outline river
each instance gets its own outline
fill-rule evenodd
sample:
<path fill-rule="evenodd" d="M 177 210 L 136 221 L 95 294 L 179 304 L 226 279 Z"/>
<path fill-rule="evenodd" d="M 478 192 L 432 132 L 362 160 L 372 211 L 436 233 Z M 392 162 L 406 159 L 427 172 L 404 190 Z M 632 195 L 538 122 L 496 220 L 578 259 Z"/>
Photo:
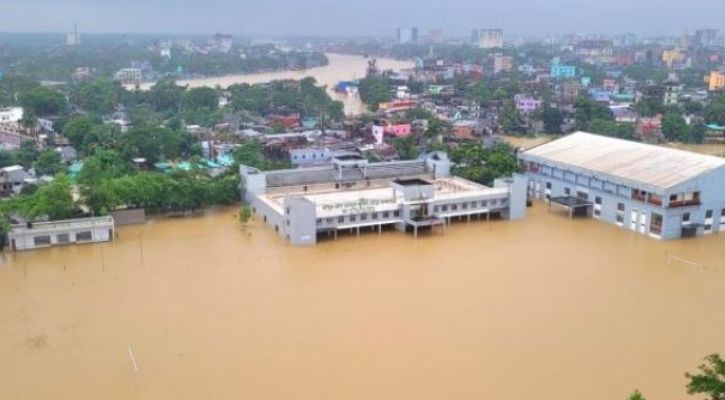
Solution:
<path fill-rule="evenodd" d="M 523 221 L 455 223 L 446 233 L 416 238 L 393 231 L 325 242 L 310 248 L 291 247 L 256 220 L 242 230 L 231 209 L 211 211 L 199 218 L 154 220 L 144 225 L 119 228 L 119 238 L 115 242 L 1 255 L 0 273 L 0 385 L 3 399 L 197 400 L 202 399 L 415 399 L 600 400 L 623 399 L 637 387 L 653 400 L 686 399 L 684 371 L 693 371 L 706 354 L 725 351 L 725 236 L 717 235 L 691 240 L 660 242 L 591 220 L 572 220 L 537 204 Z M 669 255 L 703 265 L 702 269 L 677 261 Z"/>
<path fill-rule="evenodd" d="M 312 77 L 316 79 L 318 84 L 327 86 L 329 92 L 332 97 L 343 102 L 345 107 L 345 114 L 350 115 L 356 115 L 364 112 L 365 107 L 357 96 L 349 96 L 337 93 L 332 90 L 339 81 L 363 78 L 366 74 L 368 59 L 360 56 L 327 53 L 326 55 L 329 61 L 328 65 L 299 71 L 282 71 L 233 75 L 178 81 L 178 84 L 193 87 L 200 87 L 205 86 L 214 87 L 218 86 L 225 88 L 233 84 L 244 83 L 252 84 L 268 82 L 276 80 L 286 80 L 291 79 L 300 80 L 306 77 Z M 391 69 L 395 70 L 414 67 L 414 63 L 410 61 L 403 61 L 391 59 L 377 59 L 378 68 L 384 70 Z M 143 91 L 151 87 L 154 83 L 145 83 L 140 86 Z"/>

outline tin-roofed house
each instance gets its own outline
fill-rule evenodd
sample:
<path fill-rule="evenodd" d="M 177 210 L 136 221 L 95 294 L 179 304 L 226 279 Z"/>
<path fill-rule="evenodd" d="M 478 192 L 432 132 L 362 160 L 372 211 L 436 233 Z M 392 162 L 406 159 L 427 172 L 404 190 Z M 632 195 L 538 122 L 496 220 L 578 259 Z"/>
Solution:
<path fill-rule="evenodd" d="M 582 132 L 578 132 L 519 153 L 519 162 L 529 179 L 529 198 L 548 200 L 550 205 L 560 205 L 569 209 L 570 215 L 578 214 L 587 215 L 654 238 L 670 239 L 725 231 L 725 158 L 712 156 Z"/>

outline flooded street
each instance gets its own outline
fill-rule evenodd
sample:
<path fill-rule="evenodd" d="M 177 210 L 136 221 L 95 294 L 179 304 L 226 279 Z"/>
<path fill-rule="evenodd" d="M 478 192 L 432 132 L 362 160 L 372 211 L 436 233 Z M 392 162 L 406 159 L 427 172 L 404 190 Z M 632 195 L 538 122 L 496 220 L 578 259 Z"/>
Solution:
<path fill-rule="evenodd" d="M 327 53 L 329 64 L 325 66 L 298 71 L 284 71 L 244 74 L 188 80 L 181 80 L 176 83 L 180 85 L 187 85 L 192 88 L 205 86 L 214 87 L 219 86 L 225 88 L 231 85 L 243 83 L 252 84 L 263 83 L 275 80 L 286 80 L 291 79 L 300 80 L 306 77 L 314 77 L 319 85 L 327 86 L 329 94 L 335 99 L 343 101 L 346 115 L 356 115 L 364 112 L 365 107 L 358 97 L 335 93 L 333 89 L 339 81 L 365 78 L 368 60 L 360 56 Z M 413 67 L 414 63 L 410 61 L 404 61 L 389 59 L 377 59 L 378 69 L 384 70 L 391 69 L 395 70 Z M 146 83 L 141 85 L 141 89 L 146 90 L 151 87 L 154 83 Z"/>
<path fill-rule="evenodd" d="M 686 399 L 684 371 L 693 371 L 706 354 L 725 351 L 725 235 L 670 242 L 655 241 L 593 220 L 572 220 L 537 205 L 523 221 L 455 223 L 446 233 L 415 238 L 395 231 L 330 240 L 310 248 L 293 248 L 257 221 L 242 231 L 232 210 L 214 212 L 199 218 L 153 221 L 143 226 L 121 227 L 116 242 L 3 255 L 0 271 L 0 385 L 3 399 L 480 399 L 624 399 L 635 387 L 657 400 Z M 668 256 L 704 265 L 702 271 Z"/>

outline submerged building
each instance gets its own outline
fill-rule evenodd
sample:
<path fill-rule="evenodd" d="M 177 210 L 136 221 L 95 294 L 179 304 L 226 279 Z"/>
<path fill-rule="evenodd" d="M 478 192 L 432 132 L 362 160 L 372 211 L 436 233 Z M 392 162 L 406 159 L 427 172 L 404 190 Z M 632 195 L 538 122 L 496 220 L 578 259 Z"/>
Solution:
<path fill-rule="evenodd" d="M 74 244 L 103 242 L 113 240 L 115 226 L 113 218 L 109 216 L 34 223 L 13 225 L 8 234 L 8 241 L 12 250 L 28 250 L 46 247 Z"/>
<path fill-rule="evenodd" d="M 725 158 L 712 156 L 581 132 L 578 132 L 519 153 L 519 162 L 529 179 L 529 197 L 549 201 L 550 206 L 559 204 L 569 209 L 571 214 L 587 215 L 651 237 L 666 239 L 678 238 L 725 231 Z"/>
<path fill-rule="evenodd" d="M 348 155 L 333 158 L 331 165 L 314 168 L 280 170 L 263 172 L 255 168 L 240 166 L 240 172 L 244 185 L 243 197 L 251 206 L 253 212 L 280 235 L 295 245 L 314 245 L 320 235 L 336 237 L 339 231 L 381 230 L 391 225 L 400 231 L 411 231 L 417 236 L 418 231 L 446 225 L 456 218 L 494 217 L 519 219 L 525 216 L 527 187 L 525 175 L 518 175 L 496 181 L 492 188 L 450 175 L 451 163 L 445 153 L 434 152 L 418 160 L 371 163 L 361 157 Z"/>

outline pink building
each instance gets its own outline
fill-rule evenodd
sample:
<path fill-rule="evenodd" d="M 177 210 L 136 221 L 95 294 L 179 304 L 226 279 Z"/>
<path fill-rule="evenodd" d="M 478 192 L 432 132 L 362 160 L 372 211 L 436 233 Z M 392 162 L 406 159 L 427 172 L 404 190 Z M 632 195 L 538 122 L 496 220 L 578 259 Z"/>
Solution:
<path fill-rule="evenodd" d="M 519 94 L 514 97 L 516 104 L 517 110 L 521 113 L 527 114 L 536 111 L 541 105 L 541 100 L 537 99 L 527 96 Z"/>
<path fill-rule="evenodd" d="M 372 129 L 372 134 L 375 139 L 377 144 L 382 144 L 383 142 L 384 135 L 389 135 L 397 137 L 405 137 L 410 136 L 412 132 L 410 123 L 402 124 L 392 124 L 388 122 L 379 123 L 373 124 Z"/>

